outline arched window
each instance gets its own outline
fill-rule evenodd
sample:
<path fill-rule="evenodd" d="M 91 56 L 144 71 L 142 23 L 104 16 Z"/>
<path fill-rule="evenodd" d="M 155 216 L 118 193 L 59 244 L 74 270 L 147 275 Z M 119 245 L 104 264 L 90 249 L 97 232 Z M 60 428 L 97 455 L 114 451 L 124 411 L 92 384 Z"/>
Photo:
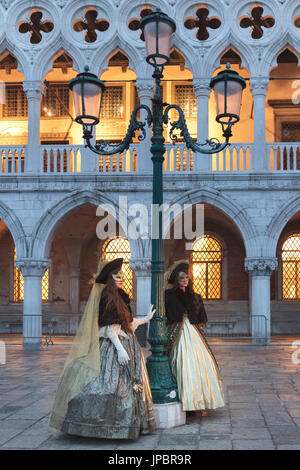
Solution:
<path fill-rule="evenodd" d="M 118 258 L 123 258 L 123 262 L 122 269 L 124 276 L 124 281 L 123 288 L 128 294 L 132 299 L 133 295 L 133 274 L 131 269 L 129 265 L 129 262 L 131 255 L 130 245 L 127 239 L 122 237 L 116 237 L 111 239 L 107 240 L 103 247 L 102 259 L 112 260 Z"/>
<path fill-rule="evenodd" d="M 203 299 L 211 300 L 214 299 L 221 299 L 222 295 L 221 283 L 222 263 L 222 249 L 221 245 L 217 239 L 209 235 L 205 235 L 195 240 L 193 244 L 193 250 L 191 255 L 192 263 L 193 286 L 195 291 L 201 295 Z"/>
<path fill-rule="evenodd" d="M 300 234 L 294 234 L 289 236 L 283 244 L 282 249 L 281 257 L 282 261 L 282 300 L 300 300 Z"/>
<path fill-rule="evenodd" d="M 24 300 L 24 279 L 22 274 L 15 264 L 16 254 L 16 247 L 14 250 L 14 302 L 23 302 Z M 45 273 L 42 279 L 42 301 L 46 303 L 49 299 L 49 268 L 48 268 Z"/>
<path fill-rule="evenodd" d="M 16 267 L 15 263 L 16 255 L 16 247 L 14 250 L 14 298 L 14 302 L 23 302 L 24 300 L 24 280 L 23 275 L 22 275 L 20 270 Z"/>

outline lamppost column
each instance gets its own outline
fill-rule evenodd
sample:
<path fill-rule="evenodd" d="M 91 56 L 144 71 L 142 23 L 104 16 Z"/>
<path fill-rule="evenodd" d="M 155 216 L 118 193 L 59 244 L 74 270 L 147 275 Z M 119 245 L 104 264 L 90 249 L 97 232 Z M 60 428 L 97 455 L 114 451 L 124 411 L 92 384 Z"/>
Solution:
<path fill-rule="evenodd" d="M 269 344 L 271 333 L 271 319 L 270 296 L 270 278 L 273 270 L 277 269 L 277 258 L 245 258 L 245 270 L 249 273 L 251 285 L 250 304 L 252 339 L 253 344 Z"/>
<path fill-rule="evenodd" d="M 41 284 L 42 278 L 47 268 L 49 268 L 51 263 L 50 259 L 16 259 L 16 265 L 23 275 L 24 281 L 24 292 L 23 315 L 23 345 L 37 345 L 41 344 L 42 330 L 42 305 Z"/>
<path fill-rule="evenodd" d="M 251 79 L 250 85 L 253 98 L 254 106 L 254 151 L 252 165 L 252 169 L 257 170 L 265 170 L 269 168 L 268 159 L 266 140 L 266 131 L 265 108 L 265 103 L 267 91 L 269 80 L 268 78 L 255 78 L 255 77 Z"/>
<path fill-rule="evenodd" d="M 40 106 L 45 87 L 45 85 L 40 80 L 36 80 L 32 81 L 23 81 L 23 88 L 27 96 L 28 104 L 28 135 L 27 154 L 25 158 L 25 172 L 29 172 L 38 173 L 40 170 Z"/>
<path fill-rule="evenodd" d="M 138 163 L 138 168 L 139 172 L 152 172 L 152 166 L 150 158 L 150 149 L 151 143 L 150 132 L 147 132 L 145 139 L 139 144 Z M 138 78 L 136 82 L 136 86 L 140 101 L 140 104 L 148 106 L 151 110 L 152 104 L 152 100 L 154 89 L 153 80 Z M 146 120 L 147 114 L 145 110 L 141 108 L 140 113 L 140 119 L 142 122 Z"/>
<path fill-rule="evenodd" d="M 209 85 L 211 81 L 204 78 L 194 78 L 193 83 L 195 94 L 197 98 L 197 141 L 203 143 L 208 139 L 209 131 L 209 98 L 211 89 Z M 194 171 L 208 171 L 210 166 L 211 155 L 196 154 L 194 160 Z"/>
<path fill-rule="evenodd" d="M 151 140 L 152 144 L 151 149 L 153 165 L 153 194 L 152 217 L 152 249 L 151 278 L 151 302 L 156 310 L 156 312 L 150 324 L 149 333 L 149 340 L 152 354 L 148 357 L 147 364 L 148 372 L 151 386 L 153 401 L 156 404 L 163 404 L 177 401 L 177 389 L 172 379 L 167 352 L 167 333 L 165 317 L 164 288 L 164 260 L 162 230 L 163 227 L 162 212 L 155 210 L 162 206 L 163 200 L 163 174 L 162 170 L 163 166 L 165 146 L 164 148 L 163 125 L 162 121 L 163 107 L 160 86 L 161 72 L 156 70 L 153 75 L 156 80 L 156 86 L 153 101 L 153 134 Z"/>

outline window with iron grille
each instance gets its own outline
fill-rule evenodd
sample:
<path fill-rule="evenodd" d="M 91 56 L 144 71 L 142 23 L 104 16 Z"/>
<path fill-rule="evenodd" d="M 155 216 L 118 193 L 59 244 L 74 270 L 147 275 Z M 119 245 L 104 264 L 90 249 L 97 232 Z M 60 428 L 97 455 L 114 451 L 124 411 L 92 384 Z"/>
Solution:
<path fill-rule="evenodd" d="M 195 93 L 192 85 L 175 85 L 175 103 L 180 106 L 184 113 L 186 118 L 193 118 L 197 117 L 197 101 Z"/>
<path fill-rule="evenodd" d="M 123 271 L 124 279 L 123 288 L 132 300 L 133 294 L 133 273 L 129 265 L 129 262 L 131 255 L 130 245 L 127 239 L 122 237 L 117 237 L 107 241 L 103 247 L 102 258 L 106 260 L 112 260 L 118 258 L 123 258 L 122 271 Z"/>
<path fill-rule="evenodd" d="M 22 274 L 20 270 L 16 267 L 15 263 L 16 255 L 16 248 L 14 251 L 14 274 L 13 278 L 14 286 L 13 293 L 14 291 L 14 302 L 23 302 L 24 300 L 24 279 Z"/>
<path fill-rule="evenodd" d="M 41 116 L 46 117 L 59 117 L 68 116 L 70 104 L 70 95 L 69 91 L 68 84 L 48 84 L 46 88 L 45 93 L 42 99 L 41 106 Z"/>
<path fill-rule="evenodd" d="M 300 121 L 284 121 L 281 123 L 282 129 L 282 142 L 300 142 Z"/>
<path fill-rule="evenodd" d="M 300 234 L 295 234 L 288 237 L 286 241 L 283 243 L 281 256 L 282 260 L 282 300 L 300 300 Z"/>
<path fill-rule="evenodd" d="M 14 273 L 13 280 L 14 284 L 13 295 L 14 302 L 24 302 L 24 279 L 22 274 L 15 264 L 16 254 L 16 247 L 14 253 Z M 42 293 L 42 301 L 47 302 L 49 298 L 49 267 L 45 273 L 42 279 L 42 287 L 41 285 Z"/>
<path fill-rule="evenodd" d="M 23 89 L 22 84 L 9 84 L 5 83 L 5 103 L 3 106 L 3 117 L 28 117 L 28 104 L 26 95 Z"/>
<path fill-rule="evenodd" d="M 134 86 L 134 107 L 137 107 L 135 106 L 140 105 L 140 100 L 138 91 L 136 86 Z"/>
<path fill-rule="evenodd" d="M 200 294 L 203 299 L 211 300 L 216 299 L 221 299 L 222 293 L 221 284 L 222 262 L 222 249 L 221 245 L 217 239 L 209 235 L 205 235 L 195 240 L 193 244 L 193 250 L 191 255 L 192 261 L 192 265 L 193 287 L 195 291 Z"/>
<path fill-rule="evenodd" d="M 281 142 L 300 142 L 300 121 L 282 121 L 281 124 Z M 294 163 L 294 151 L 292 147 L 288 153 L 286 146 L 283 150 L 283 169 L 287 169 L 288 163 L 289 160 L 289 167 L 293 169 Z M 295 152 L 296 152 L 295 165 L 296 169 L 300 170 L 300 151 L 298 146 Z"/>
<path fill-rule="evenodd" d="M 124 114 L 123 97 L 123 86 L 108 86 L 105 91 L 102 98 L 101 111 L 101 118 L 104 119 L 123 118 Z"/>

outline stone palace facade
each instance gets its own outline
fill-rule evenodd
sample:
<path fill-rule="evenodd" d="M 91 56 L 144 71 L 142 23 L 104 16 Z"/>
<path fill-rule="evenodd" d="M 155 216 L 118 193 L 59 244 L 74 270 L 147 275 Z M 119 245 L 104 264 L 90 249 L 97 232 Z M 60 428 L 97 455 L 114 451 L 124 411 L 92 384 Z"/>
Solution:
<path fill-rule="evenodd" d="M 234 126 L 231 146 L 217 155 L 210 156 L 191 153 L 180 139 L 173 145 L 165 128 L 166 149 L 164 167 L 164 202 L 171 204 L 204 204 L 204 234 L 187 247 L 186 240 L 165 239 L 165 268 L 177 259 L 190 258 L 195 289 L 203 296 L 208 316 L 207 333 L 251 335 L 259 340 L 274 334 L 300 333 L 300 65 L 300 3 L 295 0 L 266 0 L 255 2 L 244 0 L 209 0 L 202 3 L 194 0 L 152 0 L 147 3 L 138 0 L 18 0 L 12 1 L 0 0 L 0 77 L 1 83 L 0 150 L 0 334 L 23 332 L 25 342 L 40 342 L 41 327 L 44 333 L 49 322 L 54 333 L 71 334 L 75 331 L 89 293 L 89 281 L 101 257 L 123 256 L 125 260 L 126 288 L 132 297 L 136 315 L 145 315 L 150 301 L 151 269 L 151 242 L 147 239 L 133 239 L 125 232 L 124 215 L 119 212 L 119 197 L 126 198 L 128 206 L 142 202 L 150 210 L 152 195 L 152 167 L 149 136 L 141 143 L 137 138 L 126 152 L 108 157 L 98 156 L 83 146 L 81 126 L 74 122 L 74 109 L 68 82 L 87 65 L 107 86 L 95 139 L 119 142 L 125 134 L 132 110 L 138 102 L 150 105 L 153 91 L 152 69 L 145 61 L 145 44 L 139 30 L 140 19 L 158 6 L 176 21 L 170 64 L 165 68 L 162 89 L 164 101 L 182 106 L 192 137 L 202 143 L 209 137 L 223 138 L 215 118 L 215 102 L 209 86 L 211 78 L 230 62 L 233 69 L 246 79 L 247 85 L 243 95 L 240 122 Z M 110 216 L 116 223 L 117 235 L 100 240 L 95 229 L 100 219 L 95 210 L 99 204 L 107 204 L 116 209 Z"/>

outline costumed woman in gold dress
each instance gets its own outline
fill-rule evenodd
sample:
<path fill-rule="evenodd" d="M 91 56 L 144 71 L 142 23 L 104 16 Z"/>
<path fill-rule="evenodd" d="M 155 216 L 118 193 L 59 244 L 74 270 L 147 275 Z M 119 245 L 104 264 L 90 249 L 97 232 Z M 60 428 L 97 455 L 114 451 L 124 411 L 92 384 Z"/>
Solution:
<path fill-rule="evenodd" d="M 144 357 L 134 332 L 140 324 L 148 322 L 155 313 L 151 305 L 147 316 L 140 318 L 132 318 L 129 295 L 122 289 L 123 275 L 121 269 L 123 258 L 111 261 L 101 261 L 92 280 L 93 285 L 78 331 L 59 381 L 54 403 L 50 416 L 49 425 L 56 430 L 64 433 L 89 437 L 116 439 L 137 439 L 140 434 L 147 434 L 155 429 L 151 392 Z"/>
<path fill-rule="evenodd" d="M 167 321 L 168 339 L 168 351 L 171 370 L 178 386 L 179 399 L 182 403 L 183 411 L 199 411 L 202 415 L 202 410 L 213 409 L 225 406 L 222 381 L 216 360 L 203 334 L 202 327 L 207 321 L 207 317 L 201 296 L 193 291 L 192 284 L 189 274 L 189 263 L 183 259 L 173 264 L 169 271 L 165 273 L 165 305 Z"/>

